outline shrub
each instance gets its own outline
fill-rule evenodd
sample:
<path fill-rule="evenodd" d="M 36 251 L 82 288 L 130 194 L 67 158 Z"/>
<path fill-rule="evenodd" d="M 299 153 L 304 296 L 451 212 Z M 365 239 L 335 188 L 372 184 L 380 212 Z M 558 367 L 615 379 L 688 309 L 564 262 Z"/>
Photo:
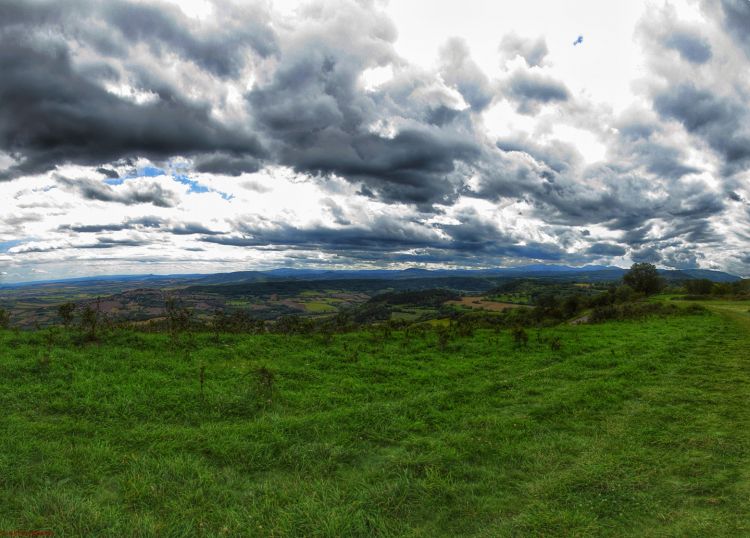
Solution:
<path fill-rule="evenodd" d="M 436 326 L 437 340 L 438 347 L 441 351 L 445 351 L 451 338 L 451 331 L 450 327 L 443 325 Z"/>
<path fill-rule="evenodd" d="M 519 326 L 515 326 L 511 331 L 511 334 L 515 344 L 518 347 L 527 347 L 529 338 L 527 333 L 523 327 Z"/>
<path fill-rule="evenodd" d="M 255 371 L 257 392 L 262 404 L 271 404 L 274 396 L 274 389 L 275 375 L 271 370 L 263 366 L 259 368 Z"/>
<path fill-rule="evenodd" d="M 691 305 L 685 308 L 680 308 L 673 304 L 653 303 L 627 303 L 619 306 L 612 306 L 598 307 L 593 310 L 589 317 L 589 323 L 597 323 L 609 320 L 619 320 L 642 319 L 650 316 L 657 315 L 701 314 L 708 311 L 701 305 Z"/>
<path fill-rule="evenodd" d="M 165 315 L 167 319 L 169 333 L 174 342 L 178 339 L 180 334 L 189 328 L 192 316 L 192 312 L 187 308 L 181 305 L 176 298 L 169 296 L 165 300 Z"/>
<path fill-rule="evenodd" d="M 80 321 L 81 330 L 85 332 L 86 338 L 89 340 L 96 340 L 97 336 L 97 330 L 99 326 L 100 316 L 100 298 L 96 299 L 95 307 L 88 303 L 84 308 L 81 314 Z"/>
<path fill-rule="evenodd" d="M 66 329 L 72 322 L 74 318 L 74 312 L 76 308 L 76 304 L 71 302 L 67 302 L 59 305 L 57 310 L 58 314 L 62 321 Z"/>

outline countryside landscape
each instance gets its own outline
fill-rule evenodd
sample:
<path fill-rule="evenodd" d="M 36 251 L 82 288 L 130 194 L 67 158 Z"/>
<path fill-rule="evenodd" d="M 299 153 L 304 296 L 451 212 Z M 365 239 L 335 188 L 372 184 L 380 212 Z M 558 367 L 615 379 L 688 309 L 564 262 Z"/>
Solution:
<path fill-rule="evenodd" d="M 0 537 L 113 538 L 750 538 L 750 38 L 750 1 L 744 0 L 111 0 L 0 0 Z"/>
<path fill-rule="evenodd" d="M 141 285 L 149 279 L 53 283 L 24 292 L 24 303 L 15 311 L 3 310 L 2 373 L 5 434 L 2 443 L 2 524 L 72 536 L 292 536 L 483 536 L 548 535 L 739 536 L 749 533 L 748 488 L 750 413 L 746 405 L 750 375 L 750 282 L 716 272 L 714 280 L 660 272 L 644 263 L 611 280 L 612 268 L 574 272 L 551 268 L 501 276 L 355 275 L 278 276 L 211 275 L 222 283 L 176 288 L 173 278 L 155 280 L 170 287 L 131 290 L 126 307 L 115 301 L 129 291 L 91 298 L 89 294 Z M 37 328 L 19 329 L 14 320 L 28 323 L 26 304 L 46 304 Z"/>

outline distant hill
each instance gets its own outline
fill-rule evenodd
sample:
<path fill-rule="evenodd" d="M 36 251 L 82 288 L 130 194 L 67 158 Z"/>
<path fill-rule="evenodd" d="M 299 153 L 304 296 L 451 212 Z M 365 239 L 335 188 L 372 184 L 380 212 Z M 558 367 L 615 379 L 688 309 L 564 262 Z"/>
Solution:
<path fill-rule="evenodd" d="M 532 278 L 566 280 L 582 282 L 599 282 L 619 280 L 628 270 L 620 267 L 591 265 L 578 267 L 559 265 L 534 264 L 514 267 L 479 269 L 441 269 L 431 270 L 420 268 L 412 268 L 400 270 L 375 269 L 353 270 L 331 270 L 282 268 L 264 271 L 246 271 L 210 274 L 166 275 L 114 275 L 8 284 L 0 284 L 0 290 L 24 287 L 38 287 L 66 285 L 84 287 L 121 283 L 131 288 L 153 286 L 159 287 L 246 284 L 261 282 L 347 280 L 393 280 L 447 278 Z M 681 270 L 659 270 L 660 274 L 669 281 L 707 279 L 717 282 L 735 282 L 741 278 L 725 272 L 701 269 Z"/>

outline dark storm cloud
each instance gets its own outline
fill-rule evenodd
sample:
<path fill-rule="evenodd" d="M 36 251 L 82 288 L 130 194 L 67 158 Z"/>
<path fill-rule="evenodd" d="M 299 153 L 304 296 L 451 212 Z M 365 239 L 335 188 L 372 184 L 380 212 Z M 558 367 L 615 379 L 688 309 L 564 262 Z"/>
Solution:
<path fill-rule="evenodd" d="M 51 244 L 23 244 L 15 247 L 11 250 L 15 254 L 20 254 L 43 253 L 61 250 L 76 249 L 109 249 L 121 247 L 147 246 L 149 242 L 140 239 L 128 238 L 120 239 L 108 238 L 104 238 L 97 238 L 96 242 L 77 244 L 68 242 Z"/>
<path fill-rule="evenodd" d="M 101 224 L 86 224 L 66 225 L 60 226 L 59 230 L 69 230 L 78 233 L 95 233 L 149 228 L 154 229 L 164 226 L 164 220 L 156 217 L 141 217 L 143 218 L 127 219 L 121 223 Z"/>
<path fill-rule="evenodd" d="M 395 73 L 393 79 L 370 91 L 364 91 L 360 77 L 365 70 L 399 62 L 392 45 L 396 35 L 392 22 L 363 4 L 339 3 L 334 10 L 330 5 L 310 14 L 305 33 L 283 44 L 279 63 L 270 80 L 256 86 L 247 95 L 257 129 L 270 139 L 268 144 L 280 163 L 293 167 L 298 172 L 314 176 L 338 175 L 352 182 L 365 182 L 367 190 L 383 200 L 413 203 L 425 208 L 437 202 L 448 203 L 455 198 L 464 176 L 459 172 L 462 165 L 470 165 L 480 156 L 482 142 L 478 139 L 469 111 L 462 111 L 447 87 L 440 85 L 434 75 L 409 68 Z M 485 107 L 493 97 L 489 82 L 470 58 L 464 43 L 453 40 L 442 52 L 442 68 L 447 84 L 456 88 L 473 110 Z M 396 130 L 389 126 L 392 117 L 398 118 L 400 124 Z"/>
<path fill-rule="evenodd" d="M 69 0 L 63 3 L 49 0 L 26 1 L 22 0 L 6 0 L 0 7 L 0 23 L 4 29 L 17 30 L 31 29 L 44 32 L 52 31 L 81 41 L 107 56 L 127 57 L 133 44 L 144 44 L 157 56 L 175 54 L 218 76 L 236 76 L 247 61 L 248 52 L 252 52 L 266 57 L 276 51 L 277 46 L 268 15 L 257 5 L 238 6 L 228 2 L 213 2 L 213 24 L 207 22 L 199 23 L 190 19 L 176 6 L 161 2 L 149 4 L 127 0 Z"/>
<path fill-rule="evenodd" d="M 95 243 L 80 245 L 76 245 L 75 248 L 86 249 L 106 249 L 120 247 L 142 246 L 150 244 L 146 241 L 133 239 L 122 239 L 100 238 Z"/>
<path fill-rule="evenodd" d="M 638 263 L 642 262 L 651 263 L 657 263 L 661 261 L 662 257 L 657 248 L 653 247 L 649 247 L 643 249 L 631 251 L 631 257 L 633 261 Z"/>
<path fill-rule="evenodd" d="M 198 234 L 209 235 L 218 235 L 222 232 L 215 231 L 199 223 L 185 222 L 187 223 L 182 223 L 169 228 L 169 232 L 176 235 L 194 235 Z"/>
<path fill-rule="evenodd" d="M 442 125 L 431 125 L 424 120 L 439 107 L 405 108 L 402 112 L 419 119 L 390 136 L 373 132 L 371 127 L 379 118 L 376 112 L 379 99 L 384 107 L 393 106 L 396 99 L 408 99 L 408 93 L 425 84 L 423 80 L 410 80 L 391 83 L 389 95 L 365 95 L 357 87 L 361 66 L 360 60 L 323 50 L 315 43 L 293 52 L 278 68 L 272 81 L 248 94 L 258 124 L 265 133 L 272 137 L 281 162 L 309 175 L 338 175 L 351 181 L 362 181 L 381 198 L 388 201 L 402 201 L 425 205 L 452 199 L 456 196 L 456 181 L 451 179 L 459 162 L 470 162 L 479 156 L 480 149 L 469 121 L 452 121 Z M 376 40 L 379 47 L 387 45 Z"/>
<path fill-rule="evenodd" d="M 488 78 L 471 58 L 468 46 L 463 39 L 451 38 L 441 50 L 441 57 L 440 68 L 441 74 L 446 83 L 456 88 L 470 106 L 476 111 L 480 111 L 488 106 L 492 101 L 495 93 Z"/>
<path fill-rule="evenodd" d="M 564 84 L 543 73 L 533 70 L 518 70 L 512 74 L 507 83 L 507 88 L 509 95 L 515 102 L 519 112 L 526 114 L 534 114 L 541 105 L 567 101 L 570 97 L 570 93 Z"/>
<path fill-rule="evenodd" d="M 722 13 L 722 21 L 724 26 L 743 48 L 746 54 L 750 57 L 750 34 L 748 30 L 750 27 L 750 3 L 746 0 L 722 0 L 709 2 L 704 0 L 704 5 L 708 5 L 711 10 L 715 9 L 720 6 Z"/>
<path fill-rule="evenodd" d="M 67 188 L 76 192 L 85 199 L 98 201 L 119 203 L 124 205 L 151 204 L 158 207 L 174 207 L 178 201 L 177 195 L 173 192 L 164 188 L 158 183 L 153 181 L 136 183 L 129 182 L 117 188 L 111 186 L 93 179 L 72 179 L 59 177 L 58 181 Z"/>
<path fill-rule="evenodd" d="M 647 141 L 639 141 L 629 146 L 630 154 L 633 164 L 642 166 L 646 170 L 660 177 L 673 178 L 677 178 L 700 171 L 699 169 L 685 164 L 686 158 L 681 148 L 666 145 Z"/>
<path fill-rule="evenodd" d="M 120 177 L 118 172 L 114 170 L 102 167 L 98 167 L 96 171 L 102 174 L 111 179 L 115 179 Z"/>
<path fill-rule="evenodd" d="M 677 269 L 693 269 L 698 267 L 698 260 L 704 257 L 700 254 L 688 249 L 679 249 L 674 251 L 669 252 L 662 257 L 661 263 L 668 267 L 671 267 Z"/>
<path fill-rule="evenodd" d="M 622 256 L 626 253 L 626 249 L 619 245 L 614 244 L 610 243 L 595 243 L 588 248 L 586 252 L 589 254 L 600 256 Z"/>
<path fill-rule="evenodd" d="M 230 234 L 200 237 L 203 242 L 229 246 L 278 250 L 317 250 L 323 252 L 337 253 L 360 260 L 443 262 L 460 259 L 472 263 L 483 263 L 489 257 L 497 259 L 504 257 L 557 261 L 565 258 L 565 252 L 558 244 L 533 241 L 524 241 L 500 230 L 497 225 L 484 219 L 474 211 L 468 210 L 458 215 L 460 223 L 453 224 L 426 225 L 413 220 L 404 220 L 386 216 L 380 216 L 368 225 L 352 224 L 335 227 L 315 226 L 309 228 L 266 222 L 234 223 L 235 232 Z"/>
<path fill-rule="evenodd" d="M 728 171 L 736 171 L 747 166 L 750 161 L 750 111 L 746 103 L 732 96 L 724 96 L 707 89 L 699 88 L 689 82 L 685 82 L 654 95 L 654 108 L 664 118 L 679 121 L 688 131 L 701 137 L 707 144 L 724 158 Z"/>
<path fill-rule="evenodd" d="M 202 224 L 193 222 L 171 223 L 167 220 L 155 217 L 141 217 L 143 218 L 127 219 L 119 223 L 104 224 L 70 225 L 63 225 L 58 228 L 61 231 L 70 231 L 83 234 L 135 230 L 145 231 L 150 230 L 158 230 L 167 232 L 176 235 L 217 235 L 221 233 L 213 230 Z"/>
<path fill-rule="evenodd" d="M 159 30 L 160 25 L 167 25 L 168 15 L 156 16 L 159 9 L 126 2 L 75 2 L 65 5 L 49 2 L 3 4 L 0 14 L 0 78 L 0 149 L 18 157 L 19 162 L 9 170 L 0 173 L 0 178 L 45 171 L 65 162 L 96 165 L 129 156 L 156 158 L 220 151 L 241 157 L 262 155 L 263 151 L 256 137 L 250 133 L 228 128 L 211 118 L 209 106 L 174 95 L 157 97 L 156 101 L 137 104 L 108 92 L 96 81 L 89 78 L 73 64 L 71 53 L 72 42 L 65 40 L 70 35 L 91 45 L 87 17 L 92 13 L 105 16 L 98 25 L 108 22 L 123 31 L 135 24 L 134 18 L 147 26 L 138 32 L 137 39 L 152 38 L 152 43 L 160 43 L 167 52 L 177 46 L 199 55 L 206 51 L 200 48 L 190 48 L 184 31 L 179 32 L 174 19 L 167 30 Z M 222 55 L 218 49 L 214 55 L 220 69 Z M 204 64 L 208 64 L 209 56 L 203 55 Z M 107 16 L 111 9 L 118 15 Z"/>
<path fill-rule="evenodd" d="M 104 236 L 78 249 L 135 246 L 177 235 L 187 241 L 271 250 L 321 250 L 357 260 L 490 262 L 505 257 L 578 261 L 630 253 L 633 259 L 687 267 L 700 261 L 689 252 L 720 241 L 725 232 L 713 221 L 748 196 L 742 173 L 750 163 L 750 110 L 740 74 L 747 66 L 728 63 L 726 78 L 714 75 L 727 59 L 715 30 L 719 23 L 750 54 L 748 3 L 728 0 L 704 8 L 715 15 L 714 27 L 683 25 L 667 7 L 641 24 L 649 79 L 642 84 L 642 105 L 617 116 L 549 75 L 546 40 L 500 35 L 501 66 L 496 79 L 489 78 L 472 58 L 466 42 L 452 38 L 441 49 L 434 70 L 420 70 L 395 53 L 396 28 L 374 2 L 318 2 L 300 7 L 298 18 L 274 18 L 263 5 L 215 3 L 210 17 L 198 20 L 185 16 L 178 7 L 156 2 L 79 0 L 24 2 L 8 0 L 0 5 L 0 159 L 15 163 L 0 172 L 0 180 L 47 171 L 66 163 L 90 166 L 90 178 L 70 179 L 67 170 L 56 173 L 57 186 L 85 200 L 178 209 L 182 201 L 162 180 L 137 178 L 143 157 L 164 171 L 184 163 L 186 180 L 200 194 L 191 172 L 236 176 L 278 166 L 288 167 L 328 192 L 322 202 L 325 222 L 305 227 L 291 222 L 233 221 L 227 234 L 198 217 L 69 224 L 56 233 L 102 234 L 131 231 L 138 237 L 108 241 Z M 449 207 L 461 197 L 485 200 L 507 208 L 517 203 L 519 222 L 541 222 L 546 239 L 530 232 L 522 238 L 475 212 Z M 480 114 L 503 100 L 537 121 L 528 133 L 491 138 Z M 573 142 L 554 134 L 557 124 L 590 131 L 605 148 L 604 158 L 591 165 Z M 371 201 L 408 206 L 412 217 L 371 216 Z M 371 200 L 342 202 L 330 185 L 338 181 Z M 370 70 L 389 67 L 392 77 L 369 87 Z M 260 193 L 273 187 L 245 178 L 241 184 Z M 447 215 L 449 224 L 424 224 L 437 215 Z M 712 159 L 720 160 L 716 175 Z"/>
<path fill-rule="evenodd" d="M 710 60 L 712 56 L 712 50 L 710 45 L 706 39 L 699 34 L 685 29 L 675 31 L 664 38 L 664 45 L 669 48 L 676 50 L 684 59 L 697 64 L 703 64 Z"/>
<path fill-rule="evenodd" d="M 663 142 L 669 138 L 653 113 L 641 110 L 627 110 L 616 120 L 615 125 L 617 129 L 618 143 L 613 145 L 612 152 L 616 155 L 621 167 L 633 169 L 641 169 L 665 178 L 676 179 L 686 175 L 699 172 L 700 170 L 685 163 L 687 159 L 684 148 Z"/>
<path fill-rule="evenodd" d="M 250 156 L 240 156 L 222 153 L 201 156 L 195 159 L 195 170 L 199 172 L 210 173 L 233 176 L 239 176 L 245 173 L 252 173 L 257 171 L 261 168 L 261 164 L 259 160 Z"/>
<path fill-rule="evenodd" d="M 560 173 L 568 170 L 580 164 L 581 160 L 580 154 L 573 145 L 562 141 L 554 140 L 547 144 L 541 144 L 534 141 L 531 137 L 527 136 L 504 137 L 499 139 L 496 143 L 497 147 L 505 152 L 520 152 L 525 153 L 539 162 L 543 163 L 555 172 Z"/>
<path fill-rule="evenodd" d="M 237 76 L 247 61 L 248 49 L 266 57 L 276 51 L 275 37 L 268 24 L 268 18 L 261 10 L 248 6 L 241 8 L 228 3 L 217 3 L 214 8 L 220 15 L 221 27 L 203 29 L 190 21 L 177 6 L 149 5 L 125 1 L 108 1 L 94 4 L 112 29 L 117 29 L 127 43 L 144 42 L 158 55 L 169 52 L 176 52 L 185 58 L 193 61 L 202 68 L 216 75 L 224 77 Z"/>
<path fill-rule="evenodd" d="M 254 218 L 243 221 L 232 222 L 235 234 L 210 237 L 202 237 L 203 241 L 234 246 L 276 247 L 335 250 L 345 250 L 360 249 L 378 251 L 400 248 L 410 248 L 439 247 L 444 246 L 444 240 L 436 231 L 409 221 L 404 221 L 385 215 L 381 215 L 368 225 L 351 225 L 336 227 L 319 226 L 311 227 L 302 227 L 289 224 L 265 221 L 258 221 Z"/>

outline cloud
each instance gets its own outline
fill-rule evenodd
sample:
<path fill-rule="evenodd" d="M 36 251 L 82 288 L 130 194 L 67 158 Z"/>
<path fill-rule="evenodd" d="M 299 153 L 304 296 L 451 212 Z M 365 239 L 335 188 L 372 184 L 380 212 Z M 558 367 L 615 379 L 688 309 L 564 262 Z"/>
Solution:
<path fill-rule="evenodd" d="M 71 179 L 59 175 L 58 181 L 61 185 L 76 192 L 84 199 L 105 202 L 113 202 L 126 205 L 147 204 L 165 208 L 174 207 L 178 202 L 178 197 L 176 193 L 165 188 L 157 182 L 146 180 L 130 181 L 125 184 L 115 187 L 105 184 L 93 179 Z"/>
<path fill-rule="evenodd" d="M 586 252 L 593 255 L 610 257 L 611 256 L 622 256 L 626 254 L 626 249 L 619 245 L 614 244 L 610 243 L 595 243 L 588 248 Z"/>
<path fill-rule="evenodd" d="M 684 59 L 697 64 L 703 64 L 710 60 L 712 56 L 712 52 L 710 44 L 699 33 L 688 30 L 677 30 L 664 37 L 664 45 L 668 48 L 676 50 Z"/>
<path fill-rule="evenodd" d="M 523 57 L 527 64 L 532 67 L 542 65 L 543 62 L 549 51 L 544 37 L 539 37 L 532 39 L 521 37 L 514 33 L 503 36 L 499 48 L 502 55 L 506 60 L 511 60 L 517 56 Z"/>
<path fill-rule="evenodd" d="M 570 78 L 568 37 L 497 35 L 488 48 L 501 56 L 489 58 L 470 36 L 450 38 L 437 50 L 434 64 L 416 65 L 405 57 L 396 24 L 377 1 L 313 0 L 282 16 L 267 3 L 210 1 L 208 16 L 189 18 L 178 5 L 154 1 L 88 0 L 22 2 L 11 0 L 0 5 L 0 193 L 5 205 L 0 221 L 0 242 L 22 241 L 4 256 L 31 260 L 64 259 L 66 250 L 108 249 L 101 254 L 127 260 L 131 250 L 155 245 L 165 259 L 199 260 L 192 253 L 243 262 L 325 259 L 353 265 L 375 263 L 495 264 L 522 259 L 582 263 L 614 257 L 676 266 L 740 267 L 748 245 L 750 141 L 747 17 L 749 4 L 736 0 L 701 2 L 693 13 L 701 19 L 682 20 L 676 7 L 648 7 L 635 31 L 642 67 L 629 104 L 596 101 L 589 90 L 592 81 Z"/>
<path fill-rule="evenodd" d="M 744 50 L 746 54 L 750 57 L 750 36 L 747 31 L 750 26 L 750 6 L 746 0 L 720 0 L 716 2 L 710 2 L 703 0 L 704 5 L 708 11 L 721 17 L 723 26 Z M 720 15 L 715 10 L 720 10 Z"/>
<path fill-rule="evenodd" d="M 518 111 L 524 114 L 535 114 L 542 105 L 567 101 L 570 97 L 570 92 L 563 83 L 535 69 L 521 69 L 514 72 L 507 82 L 508 95 L 515 101 Z"/>
<path fill-rule="evenodd" d="M 185 20 L 176 17 L 176 12 L 132 2 L 95 2 L 75 1 L 63 6 L 55 2 L 5 2 L 0 20 L 0 99 L 5 104 L 0 111 L 0 149 L 20 157 L 20 162 L 0 174 L 0 179 L 49 170 L 62 163 L 99 164 L 130 156 L 157 158 L 221 151 L 240 156 L 260 156 L 264 150 L 253 133 L 225 125 L 212 117 L 210 106 L 144 80 L 113 79 L 114 86 L 137 82 L 136 93 L 146 95 L 149 100 L 139 103 L 107 90 L 105 85 L 75 61 L 74 42 L 65 40 L 70 35 L 117 65 L 121 57 L 127 57 L 133 40 L 147 42 L 158 60 L 170 49 L 219 74 L 233 72 L 226 58 L 234 58 L 231 39 L 222 44 L 198 43 L 191 39 Z M 117 77 L 118 69 L 110 68 L 109 75 Z M 113 41 L 118 34 L 124 38 L 122 42 Z M 109 32 L 99 32 L 103 23 Z"/>
<path fill-rule="evenodd" d="M 746 167 L 750 160 L 750 128 L 748 122 L 750 115 L 746 102 L 739 101 L 739 97 L 721 95 L 707 88 L 697 88 L 692 82 L 683 82 L 667 90 L 657 93 L 654 97 L 654 107 L 663 118 L 679 121 L 687 130 L 703 139 L 707 144 L 724 158 L 729 173 Z"/>
<path fill-rule="evenodd" d="M 459 38 L 451 38 L 443 47 L 440 52 L 440 72 L 444 81 L 451 86 L 456 88 L 473 110 L 480 111 L 486 108 L 492 101 L 495 93 L 488 78 L 471 58 L 468 46 L 465 41 Z"/>

